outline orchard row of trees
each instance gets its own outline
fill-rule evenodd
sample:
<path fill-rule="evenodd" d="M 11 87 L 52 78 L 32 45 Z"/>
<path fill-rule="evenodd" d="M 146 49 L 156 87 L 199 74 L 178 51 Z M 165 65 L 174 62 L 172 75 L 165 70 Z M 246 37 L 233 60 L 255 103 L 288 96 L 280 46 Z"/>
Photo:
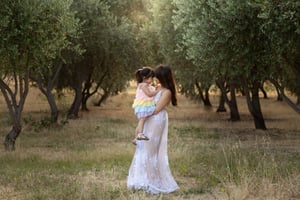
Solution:
<path fill-rule="evenodd" d="M 125 88 L 128 80 L 132 78 L 132 74 L 139 62 L 138 50 L 136 39 L 136 25 L 130 18 L 131 10 L 139 10 L 134 8 L 139 5 L 137 1 L 81 0 L 6 0 L 0 2 L 0 73 L 1 77 L 0 84 L 0 89 L 7 105 L 12 124 L 12 129 L 7 135 L 4 143 L 6 149 L 15 149 L 14 144 L 22 129 L 22 113 L 27 96 L 30 89 L 30 83 L 34 82 L 47 99 L 51 112 L 51 123 L 57 123 L 59 115 L 59 109 L 57 105 L 57 99 L 55 95 L 67 88 L 74 90 L 74 99 L 67 112 L 67 119 L 76 118 L 80 109 L 87 110 L 87 100 L 96 93 L 101 93 L 99 104 L 109 96 L 114 95 Z"/>
<path fill-rule="evenodd" d="M 188 96 L 199 97 L 206 105 L 210 105 L 208 91 L 213 84 L 218 86 L 222 93 L 220 101 L 219 110 L 224 110 L 224 102 L 229 106 L 231 120 L 240 120 L 238 108 L 236 101 L 236 91 L 241 91 L 246 97 L 248 108 L 254 120 L 255 128 L 260 129 L 266 129 L 263 113 L 260 104 L 259 93 L 266 81 L 273 83 L 282 98 L 286 100 L 293 109 L 300 114 L 300 108 L 284 94 L 287 89 L 298 98 L 299 104 L 300 91 L 300 2 L 296 0 L 279 1 L 275 0 L 248 0 L 244 1 L 234 0 L 154 0 L 152 8 L 152 19 L 147 29 L 156 33 L 158 49 L 157 61 L 163 60 L 176 68 L 176 76 L 180 85 L 180 91 Z"/>
<path fill-rule="evenodd" d="M 68 88 L 74 90 L 74 98 L 66 114 L 68 119 L 77 117 L 80 110 L 87 110 L 87 100 L 96 93 L 101 93 L 98 105 L 109 96 L 114 95 L 126 88 L 128 81 L 132 79 L 134 70 L 140 66 L 147 65 L 154 66 L 160 63 L 168 63 L 174 70 L 180 92 L 191 97 L 199 97 L 206 105 L 210 105 L 208 92 L 212 85 L 217 85 L 222 93 L 218 110 L 223 111 L 226 102 L 230 110 L 230 118 L 235 121 L 240 119 L 235 96 L 237 90 L 242 91 L 246 97 L 249 110 L 254 119 L 255 127 L 259 129 L 266 129 L 258 93 L 264 82 L 269 81 L 273 83 L 281 95 L 296 112 L 300 113 L 298 106 L 285 95 L 285 90 L 289 90 L 299 98 L 300 94 L 300 24 L 300 3 L 296 0 L 248 0 L 244 1 L 232 0 L 46 0 L 6 0 L 0 2 L 0 89 L 7 105 L 12 122 L 12 129 L 7 135 L 4 143 L 6 149 L 14 149 L 14 144 L 22 129 L 22 111 L 30 88 L 29 83 L 34 82 L 48 100 L 52 123 L 57 123 L 59 115 L 56 95 Z"/>

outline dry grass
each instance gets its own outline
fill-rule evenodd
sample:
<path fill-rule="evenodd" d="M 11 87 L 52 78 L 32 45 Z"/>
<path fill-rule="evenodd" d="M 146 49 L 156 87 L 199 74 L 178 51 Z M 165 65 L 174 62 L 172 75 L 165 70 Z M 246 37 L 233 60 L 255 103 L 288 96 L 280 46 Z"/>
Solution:
<path fill-rule="evenodd" d="M 136 192 L 128 191 L 126 187 L 126 176 L 135 148 L 130 142 L 133 136 L 136 120 L 131 108 L 134 92 L 133 87 L 129 90 L 108 100 L 102 107 L 94 107 L 90 105 L 90 113 L 80 113 L 80 118 L 76 120 L 71 120 L 64 127 L 45 129 L 36 132 L 30 123 L 25 125 L 22 133 L 17 141 L 17 150 L 13 152 L 6 152 L 0 149 L 0 199 L 16 199 L 20 200 L 35 199 L 158 199 L 249 200 L 284 200 L 288 199 L 293 200 L 300 199 L 300 148 L 300 116 L 295 113 L 283 102 L 276 101 L 274 96 L 261 101 L 264 115 L 266 119 L 267 131 L 255 130 L 253 122 L 247 110 L 244 97 L 238 97 L 239 109 L 242 120 L 238 122 L 228 121 L 228 113 L 215 113 L 218 100 L 218 96 L 212 96 L 211 100 L 214 106 L 209 110 L 205 109 L 202 104 L 195 103 L 179 95 L 179 107 L 168 107 L 170 121 L 169 146 L 169 156 L 171 168 L 174 176 L 180 186 L 180 191 L 167 195 L 149 195 L 143 192 Z M 24 118 L 32 117 L 37 120 L 48 114 L 47 105 L 42 95 L 37 90 L 31 90 L 24 112 Z M 3 138 L 10 128 L 6 116 L 5 106 L 0 99 L 1 114 L 0 112 L 0 133 Z M 59 107 L 66 110 L 69 100 L 68 95 L 59 102 Z"/>

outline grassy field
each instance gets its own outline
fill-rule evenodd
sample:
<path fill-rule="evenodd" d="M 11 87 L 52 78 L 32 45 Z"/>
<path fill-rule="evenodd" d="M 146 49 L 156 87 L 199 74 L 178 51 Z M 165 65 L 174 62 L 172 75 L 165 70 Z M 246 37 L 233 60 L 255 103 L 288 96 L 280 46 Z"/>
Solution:
<path fill-rule="evenodd" d="M 173 199 L 234 200 L 295 200 L 300 198 L 300 116 L 295 113 L 283 102 L 278 102 L 274 96 L 267 99 L 262 99 L 262 106 L 268 130 L 264 131 L 254 129 L 254 124 L 247 110 L 244 97 L 238 97 L 239 108 L 242 120 L 238 122 L 228 122 L 228 113 L 215 113 L 216 108 L 206 109 L 202 105 L 188 100 L 179 95 L 179 107 L 168 107 L 170 121 L 169 128 L 169 161 L 172 172 L 180 187 L 180 191 L 166 195 L 150 195 L 140 191 L 129 191 L 126 187 L 126 180 L 129 167 L 136 147 L 131 144 L 136 123 L 131 106 L 134 95 L 132 89 L 110 99 L 101 107 L 94 107 L 90 105 L 90 113 L 80 113 L 81 117 L 76 120 L 70 120 L 65 126 L 42 129 L 43 125 L 39 124 L 41 117 L 48 114 L 47 104 L 42 96 L 36 91 L 31 92 L 24 111 L 24 118 L 27 122 L 24 126 L 23 131 L 17 140 L 15 152 L 5 152 L 4 148 L 0 149 L 0 200 L 73 200 L 132 199 L 160 199 L 169 200 Z M 3 140 L 10 128 L 6 108 L 2 99 L 0 99 L 0 135 Z M 66 109 L 68 104 L 68 97 L 59 102 L 60 109 Z M 219 98 L 211 96 L 212 103 L 216 106 Z"/>

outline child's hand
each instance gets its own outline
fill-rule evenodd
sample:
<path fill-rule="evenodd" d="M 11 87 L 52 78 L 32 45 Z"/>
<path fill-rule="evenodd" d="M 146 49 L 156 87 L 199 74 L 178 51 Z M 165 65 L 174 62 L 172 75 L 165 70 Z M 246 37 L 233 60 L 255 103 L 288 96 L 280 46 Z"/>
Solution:
<path fill-rule="evenodd" d="M 161 89 L 161 85 L 159 84 L 158 83 L 155 87 L 156 90 L 160 90 Z"/>

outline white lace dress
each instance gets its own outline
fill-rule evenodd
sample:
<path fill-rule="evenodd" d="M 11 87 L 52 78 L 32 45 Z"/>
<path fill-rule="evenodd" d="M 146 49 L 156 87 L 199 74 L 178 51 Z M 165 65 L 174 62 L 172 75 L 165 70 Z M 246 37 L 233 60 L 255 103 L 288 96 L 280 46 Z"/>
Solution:
<path fill-rule="evenodd" d="M 129 173 L 127 181 L 127 188 L 137 190 L 141 189 L 153 194 L 164 193 L 169 193 L 179 189 L 179 187 L 173 177 L 170 170 L 169 166 L 167 149 L 168 129 L 168 114 L 164 108 L 163 110 L 147 119 L 144 128 L 144 134 L 151 140 L 147 141 L 137 141 L 136 150 L 131 165 L 129 169 Z M 160 91 L 155 97 L 155 101 L 157 102 L 161 95 Z"/>

